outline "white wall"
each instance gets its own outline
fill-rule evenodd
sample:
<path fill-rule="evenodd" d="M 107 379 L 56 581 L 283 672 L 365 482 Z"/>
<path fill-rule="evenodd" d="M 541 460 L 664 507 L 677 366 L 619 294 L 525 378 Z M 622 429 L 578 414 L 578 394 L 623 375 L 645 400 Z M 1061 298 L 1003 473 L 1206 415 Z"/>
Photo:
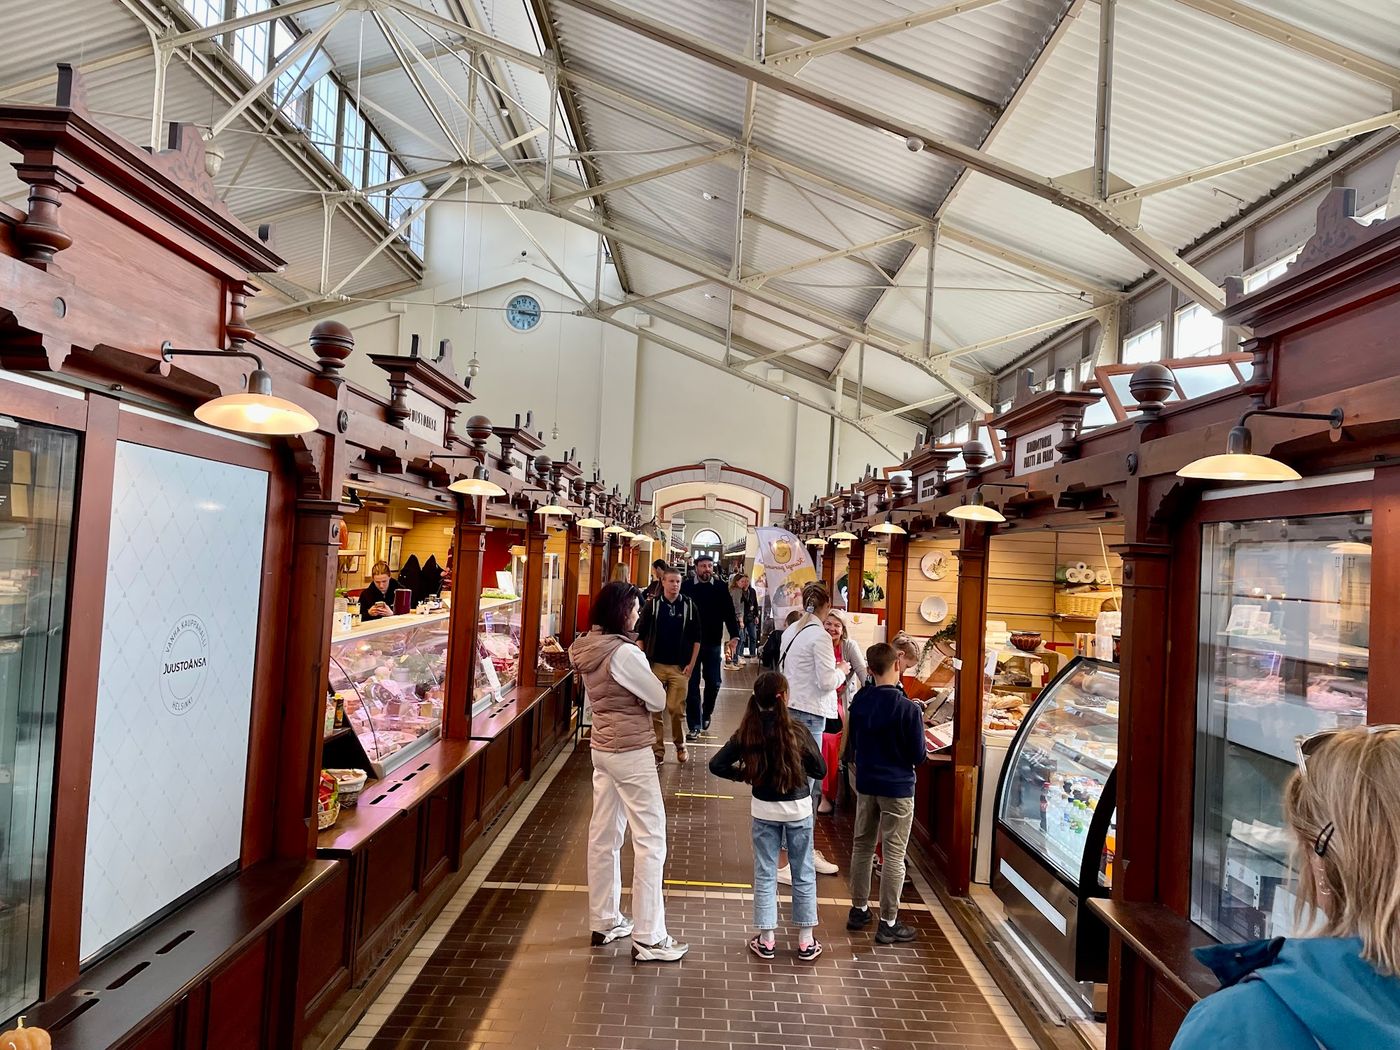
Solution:
<path fill-rule="evenodd" d="M 859 477 L 867 463 L 890 465 L 916 444 L 920 429 L 899 419 L 880 419 L 877 433 L 890 452 L 849 425 L 842 423 L 835 477 L 831 476 L 832 417 L 675 352 L 656 341 L 574 313 L 583 306 L 501 205 L 474 189 L 469 207 L 458 194 L 429 210 L 425 284 L 391 303 L 350 304 L 334 316 L 355 331 L 356 351 L 346 364 L 345 377 L 366 389 L 387 397 L 385 375 L 368 360 L 371 353 L 407 353 L 414 332 L 424 353 L 432 354 L 443 337 L 452 340 L 454 367 L 463 379 L 474 350 L 481 368 L 471 387 L 477 398 L 468 410 L 502 423 L 530 409 L 547 440 L 554 422 L 557 391 L 559 440 L 546 445 L 551 456 L 575 447 L 586 470 L 596 460 L 607 482 L 628 488 L 638 475 L 714 457 L 788 485 L 798 503 Z M 597 238 L 573 224 L 537 213 L 512 210 L 589 299 L 594 295 Z M 503 307 L 520 290 L 537 296 L 546 314 L 533 331 L 519 334 L 505 323 Z M 646 331 L 718 358 L 717 344 L 656 318 Z M 848 396 L 839 407 L 832 390 L 790 376 L 784 385 L 795 395 L 853 414 L 854 402 Z M 303 352 L 313 321 L 266 333 Z M 622 296 L 613 268 L 604 266 L 601 293 L 606 302 Z"/>

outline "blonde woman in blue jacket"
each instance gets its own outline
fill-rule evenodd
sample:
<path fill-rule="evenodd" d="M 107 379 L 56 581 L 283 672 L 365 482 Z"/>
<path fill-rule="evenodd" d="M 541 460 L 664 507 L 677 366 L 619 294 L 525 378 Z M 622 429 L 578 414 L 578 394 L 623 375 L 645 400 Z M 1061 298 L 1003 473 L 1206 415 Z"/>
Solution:
<path fill-rule="evenodd" d="M 1200 948 L 1196 955 L 1216 972 L 1225 987 L 1194 1006 L 1173 1043 L 1173 1050 L 1328 1050 L 1400 1048 L 1400 726 L 1365 726 L 1316 734 L 1298 741 L 1298 767 L 1285 787 L 1285 817 L 1293 836 L 1304 919 L 1321 919 L 1320 936 Z"/>

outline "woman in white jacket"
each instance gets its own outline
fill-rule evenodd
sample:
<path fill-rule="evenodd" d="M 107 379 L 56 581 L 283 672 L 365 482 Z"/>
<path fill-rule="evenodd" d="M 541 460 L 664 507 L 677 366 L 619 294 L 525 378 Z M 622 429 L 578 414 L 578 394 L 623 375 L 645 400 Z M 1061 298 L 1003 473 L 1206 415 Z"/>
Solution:
<path fill-rule="evenodd" d="M 780 651 L 779 669 L 788 680 L 788 707 L 793 720 L 808 729 L 818 750 L 828 719 L 837 717 L 837 691 L 851 671 L 849 665 L 836 662 L 832 642 L 821 624 L 831 608 L 831 597 L 823 584 L 814 581 L 803 588 L 804 616 L 784 629 Z M 816 850 L 816 869 L 819 874 L 836 874 L 839 868 Z M 820 780 L 811 780 L 811 791 L 814 809 L 820 802 Z M 790 883 L 790 873 L 784 860 L 777 875 L 780 882 Z"/>

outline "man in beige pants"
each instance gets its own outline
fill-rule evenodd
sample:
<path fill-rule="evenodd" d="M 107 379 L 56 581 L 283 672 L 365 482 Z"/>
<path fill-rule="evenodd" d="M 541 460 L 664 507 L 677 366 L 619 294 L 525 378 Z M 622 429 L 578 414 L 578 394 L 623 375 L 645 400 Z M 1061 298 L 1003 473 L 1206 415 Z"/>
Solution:
<path fill-rule="evenodd" d="M 669 717 L 678 762 L 685 763 L 688 757 L 685 745 L 685 705 L 690 676 L 700 649 L 700 627 L 698 613 L 692 601 L 680 593 L 682 580 L 680 570 L 672 566 L 663 570 L 661 594 L 645 600 L 637 627 L 638 641 L 648 658 L 653 672 L 666 689 L 666 710 L 653 715 L 655 738 L 653 749 L 658 766 L 663 762 L 665 754 L 665 721 Z"/>

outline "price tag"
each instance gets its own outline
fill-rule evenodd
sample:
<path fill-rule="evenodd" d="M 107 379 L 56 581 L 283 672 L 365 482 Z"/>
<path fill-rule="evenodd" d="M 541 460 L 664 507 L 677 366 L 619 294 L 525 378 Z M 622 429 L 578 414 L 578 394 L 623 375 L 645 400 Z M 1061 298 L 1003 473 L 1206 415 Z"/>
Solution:
<path fill-rule="evenodd" d="M 961 660 L 957 658 L 952 658 L 951 665 L 955 672 L 961 671 L 963 665 Z"/>

